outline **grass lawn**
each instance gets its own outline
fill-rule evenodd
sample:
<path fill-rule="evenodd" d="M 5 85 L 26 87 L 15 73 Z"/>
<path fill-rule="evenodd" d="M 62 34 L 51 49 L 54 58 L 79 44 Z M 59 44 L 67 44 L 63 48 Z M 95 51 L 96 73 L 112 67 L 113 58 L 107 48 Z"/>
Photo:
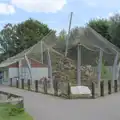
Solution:
<path fill-rule="evenodd" d="M 23 109 L 19 109 L 15 107 L 17 106 L 13 105 L 7 104 L 0 104 L 0 120 L 33 120 L 33 119 L 30 115 L 23 111 Z"/>

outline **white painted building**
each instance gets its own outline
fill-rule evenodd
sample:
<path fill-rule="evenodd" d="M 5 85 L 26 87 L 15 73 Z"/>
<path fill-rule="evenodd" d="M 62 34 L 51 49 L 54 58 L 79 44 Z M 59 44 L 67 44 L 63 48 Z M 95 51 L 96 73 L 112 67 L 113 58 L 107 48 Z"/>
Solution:
<path fill-rule="evenodd" d="M 16 81 L 17 78 L 21 79 L 23 78 L 26 82 L 29 78 L 31 80 L 32 78 L 32 81 L 39 80 L 44 77 L 48 77 L 48 69 L 47 65 L 42 64 L 39 62 L 35 60 L 31 59 L 28 58 L 31 68 L 30 72 L 27 64 L 27 63 L 25 59 L 23 59 L 17 62 L 4 67 L 4 68 L 1 69 L 2 77 L 1 81 L 3 85 L 4 84 L 8 84 L 6 85 L 10 84 L 10 78 L 14 79 L 13 80 L 13 84 L 17 82 Z M 30 73 L 31 70 L 31 75 Z"/>

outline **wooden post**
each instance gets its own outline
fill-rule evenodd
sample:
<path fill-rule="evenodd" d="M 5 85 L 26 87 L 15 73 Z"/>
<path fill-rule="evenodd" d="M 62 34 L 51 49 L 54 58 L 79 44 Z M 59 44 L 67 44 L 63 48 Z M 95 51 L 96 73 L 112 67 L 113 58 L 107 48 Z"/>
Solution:
<path fill-rule="evenodd" d="M 19 81 L 20 80 L 16 79 L 16 88 L 19 88 Z"/>
<path fill-rule="evenodd" d="M 56 80 L 54 80 L 54 95 L 57 96 L 58 96 L 58 81 Z"/>
<path fill-rule="evenodd" d="M 47 94 L 47 78 L 45 78 L 43 83 L 44 85 L 44 93 Z"/>
<path fill-rule="evenodd" d="M 38 80 L 35 80 L 35 92 L 38 92 Z"/>
<path fill-rule="evenodd" d="M 71 86 L 69 82 L 68 83 L 68 98 L 71 99 Z"/>
<path fill-rule="evenodd" d="M 108 94 L 111 94 L 112 90 L 111 92 L 111 80 L 109 80 L 108 83 Z"/>
<path fill-rule="evenodd" d="M 100 84 L 100 88 L 101 96 L 104 96 L 104 81 L 101 81 Z"/>
<path fill-rule="evenodd" d="M 21 79 L 21 88 L 24 89 L 24 79 Z"/>
<path fill-rule="evenodd" d="M 30 80 L 29 78 L 27 84 L 28 82 L 28 91 L 30 91 Z"/>
<path fill-rule="evenodd" d="M 12 87 L 12 78 L 10 78 L 10 87 Z"/>
<path fill-rule="evenodd" d="M 95 98 L 95 84 L 96 83 L 92 82 L 92 98 Z"/>
<path fill-rule="evenodd" d="M 114 92 L 118 92 L 117 80 L 114 80 Z"/>

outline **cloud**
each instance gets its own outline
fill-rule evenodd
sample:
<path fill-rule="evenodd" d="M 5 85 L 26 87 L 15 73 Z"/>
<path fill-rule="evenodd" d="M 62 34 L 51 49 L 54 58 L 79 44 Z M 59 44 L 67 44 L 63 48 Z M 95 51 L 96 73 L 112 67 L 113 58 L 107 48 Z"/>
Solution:
<path fill-rule="evenodd" d="M 87 4 L 88 5 L 94 7 L 92 6 L 96 7 L 94 6 L 99 7 L 104 8 L 102 7 L 107 8 L 119 8 L 120 0 L 110 0 L 112 1 L 108 0 L 80 0 L 83 2 Z"/>
<path fill-rule="evenodd" d="M 22 9 L 28 12 L 43 12 L 47 13 L 50 12 L 54 13 L 62 9 L 66 3 L 66 0 L 11 0 L 11 4 L 12 4 L 18 8 Z"/>
<path fill-rule="evenodd" d="M 0 3 L 0 15 L 4 15 L 13 14 L 15 13 L 15 10 L 13 6 L 5 3 Z"/>
<path fill-rule="evenodd" d="M 108 14 L 108 18 L 114 16 L 115 13 L 111 12 Z"/>
<path fill-rule="evenodd" d="M 110 12 L 107 17 L 107 19 L 109 19 L 115 15 L 116 14 L 120 14 L 120 10 L 114 12 Z"/>

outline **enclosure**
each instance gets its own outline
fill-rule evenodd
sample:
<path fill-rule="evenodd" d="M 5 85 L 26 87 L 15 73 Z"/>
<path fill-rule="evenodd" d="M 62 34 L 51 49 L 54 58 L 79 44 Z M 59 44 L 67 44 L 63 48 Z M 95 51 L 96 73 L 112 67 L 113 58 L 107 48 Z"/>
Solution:
<path fill-rule="evenodd" d="M 33 59 L 41 64 L 46 66 L 46 70 L 47 70 L 46 74 L 37 78 L 36 79 L 39 80 L 39 91 L 43 93 L 44 85 L 44 81 L 47 80 L 47 84 L 48 90 L 49 93 L 53 93 L 53 88 L 60 93 L 58 94 L 66 94 L 68 90 L 68 83 L 70 83 L 72 87 L 73 86 L 87 86 L 91 89 L 92 82 L 96 83 L 96 88 L 99 88 L 99 84 L 101 80 L 104 80 L 106 84 L 108 80 L 112 80 L 114 83 L 114 80 L 119 80 L 119 49 L 96 32 L 91 28 L 89 27 L 77 27 L 79 28 L 72 29 L 69 35 L 63 40 L 59 39 L 59 37 L 52 31 L 40 41 L 36 44 L 30 48 L 15 56 L 8 59 L 0 64 L 1 69 L 2 67 L 8 66 L 14 63 L 19 62 L 24 59 L 25 61 L 26 71 L 28 71 L 28 78 L 26 78 L 32 80 L 31 85 L 32 89 L 35 89 L 33 84 L 35 79 L 32 79 L 35 77 L 35 74 L 32 74 L 32 69 L 33 67 L 29 60 L 29 59 Z M 25 77 L 21 78 L 18 73 L 18 78 L 21 79 L 26 79 Z M 40 74 L 45 72 L 43 72 L 39 71 Z M 19 65 L 18 70 L 20 67 Z"/>

